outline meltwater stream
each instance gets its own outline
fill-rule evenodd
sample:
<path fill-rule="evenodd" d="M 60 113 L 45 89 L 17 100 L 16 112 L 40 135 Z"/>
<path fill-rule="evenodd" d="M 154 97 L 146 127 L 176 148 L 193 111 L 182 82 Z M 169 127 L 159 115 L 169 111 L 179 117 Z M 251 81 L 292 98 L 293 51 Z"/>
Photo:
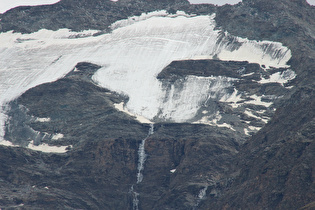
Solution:
<path fill-rule="evenodd" d="M 208 186 L 206 186 L 200 190 L 198 195 L 197 198 L 195 206 L 196 207 L 192 209 L 197 209 L 200 203 L 206 196 L 206 192 L 208 188 Z"/>
<path fill-rule="evenodd" d="M 142 183 L 143 177 L 142 171 L 144 170 L 144 164 L 146 159 L 145 146 L 145 142 L 154 132 L 154 124 L 150 124 L 150 127 L 147 136 L 144 138 L 139 146 L 138 153 L 138 164 L 137 171 L 138 169 L 137 175 L 137 179 L 136 184 Z M 134 185 L 132 185 L 130 189 L 129 193 L 131 193 L 133 197 L 133 205 L 132 209 L 134 210 L 138 210 L 139 208 L 139 197 L 138 199 L 139 193 L 134 190 Z"/>
<path fill-rule="evenodd" d="M 144 163 L 146 159 L 145 148 L 144 149 L 145 143 L 145 142 L 149 136 L 151 136 L 154 132 L 154 125 L 152 124 L 150 124 L 150 128 L 148 134 L 146 138 L 144 138 L 139 146 L 138 155 L 138 167 L 137 180 L 137 184 L 141 182 L 143 180 L 143 176 L 142 172 L 144 168 Z"/>

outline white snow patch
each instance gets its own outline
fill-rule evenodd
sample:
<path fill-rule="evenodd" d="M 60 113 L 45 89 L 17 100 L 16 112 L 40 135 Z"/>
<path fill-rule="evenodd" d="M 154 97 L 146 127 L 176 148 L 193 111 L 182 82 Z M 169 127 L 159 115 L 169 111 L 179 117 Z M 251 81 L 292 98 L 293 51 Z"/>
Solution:
<path fill-rule="evenodd" d="M 0 13 L 3 13 L 13 8 L 20 6 L 32 6 L 45 5 L 54 4 L 60 1 L 61 0 L 0 0 Z"/>
<path fill-rule="evenodd" d="M 246 136 L 247 134 L 249 136 L 250 135 L 248 129 L 246 128 L 244 128 L 244 132 Z"/>
<path fill-rule="evenodd" d="M 243 112 L 250 117 L 252 117 L 260 120 L 264 122 L 265 123 L 269 122 L 268 121 L 267 119 L 254 115 L 253 112 L 252 112 L 248 109 L 247 109 Z"/>
<path fill-rule="evenodd" d="M 249 126 L 247 127 L 251 130 L 257 131 L 261 129 L 261 127 Z"/>
<path fill-rule="evenodd" d="M 250 111 L 248 110 L 250 109 L 247 109 L 243 112 L 250 117 L 257 118 L 261 118 L 255 115 Z"/>
<path fill-rule="evenodd" d="M 290 67 L 286 64 L 291 57 L 291 51 L 280 43 L 268 41 L 259 41 L 249 40 L 245 38 L 236 37 L 237 42 L 243 44 L 239 48 L 235 50 L 231 50 L 229 46 L 222 47 L 223 50 L 218 54 L 218 58 L 222 60 L 227 60 L 227 61 L 231 60 L 238 61 L 247 61 L 251 63 L 257 63 L 261 65 L 265 65 L 267 69 L 271 67 L 281 68 Z"/>
<path fill-rule="evenodd" d="M 222 95 L 226 94 L 226 88 L 232 86 L 232 81 L 237 80 L 232 78 L 224 77 L 218 76 L 220 77 L 209 77 L 187 76 L 185 80 L 180 83 L 184 86 L 176 88 L 176 84 L 173 84 L 170 91 L 164 93 L 166 99 L 160 103 L 160 107 L 162 114 L 159 115 L 159 117 L 167 120 L 172 120 L 176 122 L 184 122 L 189 119 L 193 118 L 201 106 L 201 105 L 205 103 L 210 99 L 216 99 L 222 97 Z"/>
<path fill-rule="evenodd" d="M 49 122 L 52 120 L 49 118 L 36 118 L 35 122 Z"/>
<path fill-rule="evenodd" d="M 217 124 L 218 127 L 225 127 L 230 129 L 234 131 L 236 131 L 231 125 L 226 123 L 221 123 L 223 124 Z"/>
<path fill-rule="evenodd" d="M 171 173 L 175 173 L 176 171 L 176 169 L 174 169 L 170 170 Z"/>
<path fill-rule="evenodd" d="M 27 148 L 37 151 L 39 151 L 47 153 L 63 153 L 67 152 L 66 148 L 70 146 L 71 148 L 72 146 L 73 145 L 65 146 L 49 146 L 49 145 L 45 143 L 38 145 L 34 145 L 34 143 L 35 142 L 31 141 L 28 146 Z"/>
<path fill-rule="evenodd" d="M 34 144 L 32 140 L 28 145 L 27 149 L 28 148 L 36 151 L 40 151 L 48 153 L 63 153 L 67 152 L 66 148 L 70 146 L 71 148 L 72 146 L 73 145 L 65 146 L 49 146 L 49 145 L 44 143 L 37 146 L 35 145 Z M 11 142 L 10 141 L 2 140 L 1 142 L 0 140 L 0 145 L 2 145 L 12 147 L 20 147 L 19 145 L 15 145 Z"/>
<path fill-rule="evenodd" d="M 250 72 L 252 73 L 244 74 L 243 73 L 242 77 L 245 77 L 253 75 L 255 72 Z"/>
<path fill-rule="evenodd" d="M 247 128 L 244 128 L 244 132 L 246 136 L 247 135 L 250 136 L 249 131 L 250 133 L 249 129 L 250 130 L 255 132 L 260 130 L 261 128 L 262 127 L 248 126 L 248 130 Z"/>
<path fill-rule="evenodd" d="M 238 90 L 234 88 L 234 89 L 233 93 L 229 95 L 227 94 L 222 97 L 219 101 L 221 102 L 225 102 L 230 104 L 233 108 L 236 108 L 240 106 L 241 104 L 237 102 L 240 102 L 244 100 L 241 98 L 241 94 L 238 94 Z"/>
<path fill-rule="evenodd" d="M 5 114 L 4 114 L 6 111 L 6 107 L 4 104 L 1 108 L 1 102 L 0 105 L 0 145 L 2 141 L 5 141 L 3 137 L 4 137 L 5 133 L 5 123 L 8 118 L 9 117 Z M 1 87 L 1 83 L 0 85 Z"/>
<path fill-rule="evenodd" d="M 266 112 L 266 110 L 260 110 L 256 111 L 257 113 L 262 114 Z"/>
<path fill-rule="evenodd" d="M 270 83 L 278 83 L 282 85 L 295 78 L 296 76 L 295 72 L 289 69 L 280 73 L 282 72 L 277 72 L 269 76 L 271 77 L 267 78 L 269 79 L 261 78 L 261 80 L 257 82 L 261 84 Z"/>
<path fill-rule="evenodd" d="M 192 123 L 195 124 L 204 124 L 213 125 L 213 122 L 212 124 L 210 119 L 209 121 L 209 117 L 205 116 L 203 117 L 199 120 Z"/>
<path fill-rule="evenodd" d="M 315 0 L 306 0 L 309 5 L 314 6 L 315 6 Z"/>
<path fill-rule="evenodd" d="M 54 134 L 52 137 L 52 140 L 58 140 L 64 137 L 64 135 L 60 133 L 56 133 L 58 134 Z"/>
<path fill-rule="evenodd" d="M 122 102 L 118 104 L 114 104 L 114 107 L 120 111 L 121 111 L 127 114 L 136 118 L 136 120 L 137 120 L 142 123 L 147 123 L 151 124 L 152 122 L 144 117 L 143 117 L 139 115 L 134 114 L 128 111 L 124 106 L 124 102 Z"/>
<path fill-rule="evenodd" d="M 242 1 L 243 0 L 190 0 L 188 1 L 192 4 L 213 4 L 219 6 L 221 6 L 227 4 L 233 5 L 238 3 Z"/>
<path fill-rule="evenodd" d="M 218 123 L 218 121 L 220 121 L 222 117 L 219 113 L 218 111 L 215 115 L 215 116 L 216 117 L 211 119 L 212 116 L 205 116 L 200 119 L 200 120 L 193 122 L 191 123 L 196 124 L 205 124 L 213 126 L 221 127 L 225 127 L 230 129 L 234 131 L 236 130 L 229 124 L 225 123 Z"/>
<path fill-rule="evenodd" d="M 19 145 L 14 145 L 12 142 L 4 140 L 1 140 L 0 143 L 0 145 L 14 147 L 19 147 Z"/>
<path fill-rule="evenodd" d="M 204 199 L 206 195 L 206 191 L 208 187 L 207 185 L 206 187 L 205 187 L 202 189 L 200 191 L 198 195 L 199 200 L 200 199 Z"/>
<path fill-rule="evenodd" d="M 267 107 L 271 106 L 273 103 L 271 102 L 265 102 L 261 101 L 262 97 L 263 96 L 258 96 L 254 94 L 255 95 L 251 95 L 250 98 L 253 100 L 245 101 L 244 103 L 248 104 L 261 105 Z"/>
<path fill-rule="evenodd" d="M 127 19 L 125 19 L 117 21 L 110 26 L 112 30 L 119 28 L 128 26 L 141 21 L 144 21 L 151 18 L 155 17 L 165 17 L 169 18 L 169 17 L 173 18 L 181 16 L 186 17 L 193 17 L 197 15 L 191 14 L 189 15 L 182 11 L 177 11 L 176 14 L 170 14 L 165 10 L 158 10 L 160 11 L 155 11 L 148 13 L 143 13 L 139 16 L 134 16 L 130 17 Z M 212 15 L 211 18 L 214 18 L 214 15 Z"/>

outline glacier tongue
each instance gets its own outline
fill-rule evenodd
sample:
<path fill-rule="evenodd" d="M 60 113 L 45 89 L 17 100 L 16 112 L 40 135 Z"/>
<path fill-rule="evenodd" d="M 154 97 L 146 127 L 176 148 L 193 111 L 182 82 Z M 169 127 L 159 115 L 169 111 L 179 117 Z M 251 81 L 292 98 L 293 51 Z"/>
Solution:
<path fill-rule="evenodd" d="M 285 67 L 291 55 L 291 51 L 280 43 L 262 41 L 258 42 L 236 37 L 230 39 L 231 35 L 215 29 L 215 15 L 207 16 L 189 16 L 182 12 L 175 14 L 168 14 L 164 10 L 146 14 L 113 24 L 111 33 L 97 36 L 91 36 L 97 31 L 71 32 L 65 28 L 58 31 L 41 30 L 31 34 L 23 34 L 8 32 L 0 34 L 0 100 L 1 112 L 0 127 L 4 127 L 5 117 L 5 104 L 14 99 L 29 89 L 40 84 L 57 80 L 72 70 L 76 63 L 84 61 L 102 66 L 92 78 L 101 86 L 128 96 L 129 100 L 125 107 L 131 112 L 151 120 L 157 117 L 170 119 L 176 122 L 185 122 L 192 118 L 201 105 L 209 96 L 210 87 L 206 82 L 212 82 L 214 78 L 204 78 L 188 77 L 183 90 L 179 93 L 171 93 L 167 96 L 162 84 L 156 77 L 159 72 L 174 60 L 181 60 L 206 58 L 210 59 L 216 56 L 223 60 L 239 60 L 258 63 L 266 66 Z M 188 106 L 187 113 L 174 110 L 185 110 Z M 2 128 L 0 132 L 1 138 L 4 134 Z M 169 99 L 170 94 L 176 98 Z"/>

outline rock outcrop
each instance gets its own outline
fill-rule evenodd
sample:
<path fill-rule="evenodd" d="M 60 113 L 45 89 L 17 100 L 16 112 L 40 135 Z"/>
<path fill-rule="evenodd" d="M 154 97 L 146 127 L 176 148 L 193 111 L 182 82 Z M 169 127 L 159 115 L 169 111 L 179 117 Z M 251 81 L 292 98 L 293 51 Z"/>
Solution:
<path fill-rule="evenodd" d="M 217 8 L 212 5 L 190 5 L 185 1 L 139 1 L 133 2 L 122 0 L 117 2 L 105 1 L 78 1 L 64 0 L 54 5 L 16 8 L 1 15 L 1 32 L 12 30 L 19 32 L 29 33 L 45 28 L 55 30 L 66 27 L 74 30 L 93 29 L 108 31 L 111 23 L 130 16 L 159 9 L 165 9 L 173 13 L 179 10 L 197 14 L 209 14 L 216 12 L 217 27 L 227 31 L 233 35 L 251 39 L 277 41 L 282 43 L 292 51 L 292 57 L 289 62 L 291 68 L 298 76 L 288 84 L 272 83 L 257 85 L 257 81 L 267 78 L 278 70 L 265 71 L 261 65 L 244 62 L 209 60 L 174 61 L 157 76 L 161 81 L 171 83 L 188 75 L 203 76 L 223 76 L 241 78 L 243 74 L 250 74 L 247 79 L 234 84 L 240 90 L 249 91 L 253 94 L 264 93 L 278 96 L 273 107 L 276 111 L 265 112 L 271 120 L 265 125 L 229 109 L 228 105 L 217 103 L 217 107 L 231 116 L 239 117 L 238 121 L 245 120 L 261 125 L 263 129 L 249 135 L 240 132 L 229 128 L 200 124 L 159 122 L 154 124 L 154 133 L 148 136 L 149 124 L 140 123 L 136 118 L 116 109 L 115 104 L 128 101 L 128 97 L 98 86 L 90 77 L 101 67 L 87 62 L 80 62 L 64 77 L 54 82 L 42 84 L 27 91 L 9 104 L 5 136 L 15 147 L 0 146 L 0 208 L 9 209 L 300 209 L 313 209 L 315 198 L 315 135 L 315 80 L 314 75 L 315 51 L 315 9 L 302 0 L 246 0 L 234 6 L 227 5 Z M 142 182 L 137 183 L 139 147 L 145 137 L 145 159 Z M 28 149 L 30 144 L 37 146 L 44 144 L 50 147 L 68 147 L 64 153 L 47 153 Z M 233 70 L 246 68 L 246 72 L 239 73 Z"/>

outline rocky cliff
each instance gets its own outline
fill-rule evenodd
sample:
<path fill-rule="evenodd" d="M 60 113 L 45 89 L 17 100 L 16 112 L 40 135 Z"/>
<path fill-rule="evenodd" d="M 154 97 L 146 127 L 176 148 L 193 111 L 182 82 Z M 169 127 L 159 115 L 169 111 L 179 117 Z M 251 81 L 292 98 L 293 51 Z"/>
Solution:
<path fill-rule="evenodd" d="M 56 73 L 61 68 L 72 67 L 50 81 L 31 86 L 16 98 L 3 102 L 3 112 L 6 117 L 3 141 L 12 146 L 0 146 L 0 189 L 0 208 L 9 209 L 300 209 L 314 209 L 315 195 L 314 171 L 315 165 L 314 131 L 315 97 L 314 91 L 315 37 L 315 9 L 302 0 L 288 1 L 246 0 L 234 6 L 190 5 L 185 1 L 83 1 L 64 0 L 54 5 L 34 7 L 23 7 L 10 10 L 1 16 L 1 31 L 3 35 L 10 30 L 17 32 L 30 33 L 43 29 L 55 30 L 67 28 L 77 31 L 92 29 L 98 31 L 92 36 L 96 38 L 115 30 L 113 23 L 131 16 L 140 17 L 141 13 L 165 9 L 168 16 L 184 10 L 186 16 L 193 14 L 198 16 L 215 14 L 215 30 L 220 30 L 215 47 L 222 46 L 229 52 L 236 52 L 239 59 L 247 42 L 242 39 L 257 40 L 257 50 L 262 48 L 266 55 L 256 63 L 245 60 L 230 60 L 223 56 L 223 51 L 213 51 L 212 57 L 197 59 L 179 59 L 170 62 L 154 76 L 161 85 L 164 105 L 182 98 L 189 102 L 200 91 L 200 102 L 193 117 L 177 122 L 176 111 L 166 112 L 169 106 L 160 106 L 160 111 L 145 123 L 119 106 L 127 107 L 132 101 L 132 96 L 103 85 L 95 76 L 105 66 L 91 55 L 97 50 L 89 51 L 84 41 L 78 48 L 60 44 L 61 48 L 50 43 L 45 50 L 52 46 L 65 54 L 72 50 L 72 56 L 78 55 L 83 51 L 88 58 L 78 61 L 70 56 L 53 58 L 52 69 Z M 288 47 L 292 55 L 286 65 L 268 67 L 264 59 L 271 53 L 279 65 Z M 186 87 L 192 87 L 190 81 L 209 85 L 186 95 Z M 123 76 L 122 71 L 116 70 L 116 82 Z M 22 65 L 27 69 L 27 64 L 37 67 L 26 59 Z M 15 39 L 14 42 L 29 43 L 28 40 Z M 12 57 L 12 66 L 21 64 Z M 204 88 L 208 91 L 204 100 L 202 94 Z M 286 47 L 271 43 L 262 40 L 281 43 Z M 27 52 L 35 54 L 36 48 Z M 153 69 L 153 65 L 145 68 Z"/>

